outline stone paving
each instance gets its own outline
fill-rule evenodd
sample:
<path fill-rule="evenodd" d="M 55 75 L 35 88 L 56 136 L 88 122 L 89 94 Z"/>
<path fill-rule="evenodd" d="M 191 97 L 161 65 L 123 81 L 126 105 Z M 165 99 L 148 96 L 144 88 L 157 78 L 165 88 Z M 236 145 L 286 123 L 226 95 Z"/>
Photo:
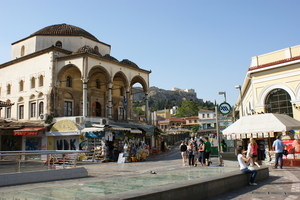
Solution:
<path fill-rule="evenodd" d="M 117 177 L 123 177 L 141 174 L 149 174 L 151 170 L 157 173 L 181 169 L 190 168 L 187 166 L 182 166 L 179 151 L 176 147 L 169 151 L 154 155 L 149 156 L 145 162 L 127 163 L 122 164 L 114 163 L 79 163 L 78 167 L 84 166 L 88 171 L 90 176 L 89 178 L 55 181 L 32 184 L 27 184 L 5 187 L 0 187 L 0 193 L 5 192 L 30 189 L 63 185 L 73 183 L 78 183 L 102 178 Z M 241 199 L 245 200 L 250 199 L 255 200 L 280 199 L 289 200 L 300 199 L 300 167 L 285 167 L 282 169 L 270 169 L 270 178 L 259 182 L 257 186 L 246 186 L 239 189 L 228 192 L 210 199 L 210 200 L 229 199 Z M 213 163 L 211 167 L 218 168 L 217 158 L 212 158 Z"/>

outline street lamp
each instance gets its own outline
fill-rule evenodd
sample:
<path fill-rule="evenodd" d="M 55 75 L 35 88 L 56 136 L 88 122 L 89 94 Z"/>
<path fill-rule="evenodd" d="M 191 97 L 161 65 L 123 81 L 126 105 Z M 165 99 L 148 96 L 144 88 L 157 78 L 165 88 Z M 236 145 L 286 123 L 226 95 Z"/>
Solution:
<path fill-rule="evenodd" d="M 224 95 L 225 102 L 224 100 L 225 103 L 226 101 L 226 92 L 219 92 L 219 95 Z"/>
<path fill-rule="evenodd" d="M 218 116 L 217 105 L 215 109 L 216 117 L 216 130 L 217 134 L 218 148 L 218 152 L 219 164 L 223 164 L 221 163 L 222 161 L 220 153 L 221 149 L 220 142 L 220 138 L 219 127 Z M 219 95 L 224 95 L 224 102 L 226 102 L 226 93 L 225 91 L 223 92 L 219 92 Z"/>
<path fill-rule="evenodd" d="M 243 109 L 242 98 L 241 85 L 236 85 L 235 88 L 238 89 L 239 89 L 240 93 L 240 100 L 241 112 L 240 117 L 243 116 Z"/>

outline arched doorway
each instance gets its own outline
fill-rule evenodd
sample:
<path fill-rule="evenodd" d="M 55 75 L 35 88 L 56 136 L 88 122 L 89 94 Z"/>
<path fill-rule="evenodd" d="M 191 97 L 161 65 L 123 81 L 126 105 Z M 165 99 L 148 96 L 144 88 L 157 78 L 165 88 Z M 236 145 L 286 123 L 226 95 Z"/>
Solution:
<path fill-rule="evenodd" d="M 265 109 L 266 113 L 273 113 L 286 114 L 290 116 L 291 117 L 293 117 L 293 111 L 291 102 L 291 98 L 289 94 L 283 89 L 278 88 L 273 90 L 267 95 L 265 102 Z"/>
<path fill-rule="evenodd" d="M 94 102 L 92 105 L 92 116 L 100 117 L 101 115 L 101 104 L 98 102 Z"/>

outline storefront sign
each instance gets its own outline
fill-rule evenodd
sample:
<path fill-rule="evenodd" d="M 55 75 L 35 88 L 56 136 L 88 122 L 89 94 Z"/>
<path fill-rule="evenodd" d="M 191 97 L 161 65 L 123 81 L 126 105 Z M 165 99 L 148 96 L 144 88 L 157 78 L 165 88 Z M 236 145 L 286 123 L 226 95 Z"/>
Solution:
<path fill-rule="evenodd" d="M 52 126 L 52 129 L 51 127 L 50 132 L 58 131 L 62 132 L 63 131 L 71 131 L 78 130 L 78 128 L 72 121 L 68 120 L 62 120 L 57 122 Z"/>
<path fill-rule="evenodd" d="M 44 128 L 40 127 L 41 128 L 25 128 L 17 130 L 14 130 L 14 135 L 38 135 L 40 131 L 41 132 L 44 131 Z"/>

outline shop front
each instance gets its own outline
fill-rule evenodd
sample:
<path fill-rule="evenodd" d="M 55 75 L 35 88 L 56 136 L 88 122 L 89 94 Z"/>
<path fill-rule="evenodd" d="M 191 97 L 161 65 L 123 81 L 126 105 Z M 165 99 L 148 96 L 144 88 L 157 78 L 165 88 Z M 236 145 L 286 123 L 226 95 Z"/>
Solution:
<path fill-rule="evenodd" d="M 80 137 L 80 130 L 75 123 L 69 120 L 63 120 L 56 122 L 51 128 L 49 132 L 46 132 L 47 140 L 47 149 L 50 150 L 77 150 L 81 149 L 79 147 L 82 141 L 82 137 Z"/>
<path fill-rule="evenodd" d="M 268 113 L 266 114 L 254 115 L 243 117 L 238 120 L 226 129 L 222 131 L 224 137 L 227 137 L 228 140 L 232 140 L 241 141 L 238 146 L 242 146 L 246 151 L 250 138 L 254 138 L 258 145 L 258 160 L 263 160 L 269 165 L 273 165 L 275 160 L 275 153 L 272 146 L 276 136 L 280 136 L 289 154 L 283 157 L 284 161 L 284 166 L 300 166 L 300 121 L 283 114 L 278 114 Z"/>
<path fill-rule="evenodd" d="M 26 127 L 26 128 L 15 130 L 14 131 L 14 136 L 20 138 L 21 138 L 22 143 L 22 149 L 20 150 L 27 151 L 42 150 L 46 150 L 46 143 L 45 128 L 43 127 Z"/>
<path fill-rule="evenodd" d="M 145 160 L 149 153 L 146 147 L 145 142 L 145 134 L 141 130 L 137 129 L 120 126 L 106 126 L 102 128 L 100 124 L 99 127 L 86 127 L 81 131 L 85 136 L 87 142 L 86 149 L 90 151 L 90 153 L 87 153 L 83 160 L 87 160 L 105 162 L 133 162 L 138 161 Z"/>

